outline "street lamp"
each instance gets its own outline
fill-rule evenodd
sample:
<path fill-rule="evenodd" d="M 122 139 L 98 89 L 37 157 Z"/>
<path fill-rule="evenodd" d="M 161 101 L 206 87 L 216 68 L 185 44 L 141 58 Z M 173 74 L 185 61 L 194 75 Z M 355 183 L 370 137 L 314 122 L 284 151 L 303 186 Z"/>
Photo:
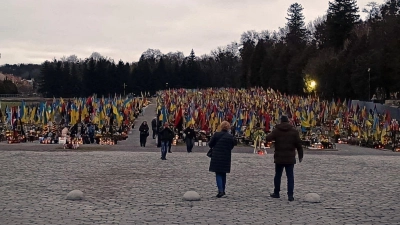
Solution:
<path fill-rule="evenodd" d="M 369 92 L 368 97 L 368 102 L 371 98 L 371 91 L 370 82 L 371 84 L 370 79 L 370 68 L 368 68 L 369 78 L 369 86 L 368 84 L 369 89 L 368 87 Z"/>
<path fill-rule="evenodd" d="M 166 89 L 168 89 L 168 83 L 166 83 Z"/>
<path fill-rule="evenodd" d="M 310 87 L 314 90 L 316 85 L 316 83 L 313 79 L 310 83 Z"/>
<path fill-rule="evenodd" d="M 124 89 L 124 97 L 125 95 L 125 88 L 128 86 L 124 83 L 123 85 Z"/>
<path fill-rule="evenodd" d="M 316 88 L 317 84 L 316 81 L 312 80 L 311 79 L 310 86 L 311 90 L 314 94 L 316 98 Z"/>

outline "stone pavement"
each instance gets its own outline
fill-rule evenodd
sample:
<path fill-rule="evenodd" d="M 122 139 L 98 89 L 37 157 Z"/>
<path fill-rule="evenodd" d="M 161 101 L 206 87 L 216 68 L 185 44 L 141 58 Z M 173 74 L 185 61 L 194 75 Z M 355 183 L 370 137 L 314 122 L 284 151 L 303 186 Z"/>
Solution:
<path fill-rule="evenodd" d="M 274 165 L 272 155 L 261 156 L 254 154 L 243 154 L 252 152 L 252 148 L 236 148 L 232 157 L 232 173 L 227 176 L 227 198 L 218 199 L 214 197 L 217 193 L 214 174 L 208 172 L 209 160 L 205 155 L 207 148 L 195 148 L 195 153 L 187 154 L 183 146 L 173 146 L 173 153 L 167 155 L 168 160 L 160 161 L 159 149 L 154 146 L 139 148 L 138 133 L 138 123 L 130 138 L 116 146 L 104 146 L 92 145 L 76 151 L 64 151 L 54 145 L 24 144 L 12 145 L 0 144 L 0 224 L 141 224 L 325 224 L 400 224 L 400 204 L 398 203 L 400 182 L 400 153 L 361 148 L 347 145 L 339 145 L 339 151 L 331 152 L 307 151 L 303 163 L 295 165 L 295 202 L 288 202 L 285 195 L 286 189 L 285 174 L 282 180 L 282 199 L 272 199 L 268 197 L 273 188 Z M 183 202 L 182 197 L 185 192 L 191 190 L 196 191 L 203 197 L 200 202 Z M 70 191 L 78 189 L 85 193 L 85 199 L 81 201 L 66 201 L 66 196 Z M 321 197 L 322 202 L 318 204 L 307 203 L 303 201 L 305 195 L 312 192 L 318 193 Z M 150 112 L 153 106 L 149 106 L 146 113 Z M 144 116 L 147 121 L 151 123 L 151 118 Z"/>
<path fill-rule="evenodd" d="M 349 156 L 331 155 L 305 155 L 304 162 L 295 166 L 295 202 L 288 202 L 285 195 L 286 189 L 285 175 L 282 182 L 283 190 L 281 199 L 272 199 L 267 196 L 273 188 L 274 165 L 272 155 L 262 156 L 254 154 L 233 154 L 232 172 L 227 179 L 227 198 L 215 199 L 216 191 L 214 174 L 208 172 L 209 160 L 203 153 L 174 153 L 168 155 L 168 160 L 160 161 L 158 153 L 146 152 L 43 152 L 21 151 L 0 151 L 0 224 L 197 224 L 400 224 L 400 205 L 398 201 L 400 163 L 398 156 L 370 155 Z M 66 194 L 75 188 L 85 192 L 85 199 L 81 201 L 65 201 Z M 200 202 L 183 202 L 182 197 L 187 190 L 195 190 L 203 197 Z M 303 202 L 304 195 L 311 192 L 319 193 L 323 203 L 315 204 Z"/>

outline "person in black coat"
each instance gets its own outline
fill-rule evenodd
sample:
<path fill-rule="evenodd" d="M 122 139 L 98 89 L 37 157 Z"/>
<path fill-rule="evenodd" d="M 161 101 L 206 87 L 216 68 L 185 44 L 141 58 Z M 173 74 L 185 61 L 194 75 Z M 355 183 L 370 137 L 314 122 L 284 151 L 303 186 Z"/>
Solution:
<path fill-rule="evenodd" d="M 163 130 L 163 124 L 161 120 L 159 120 L 157 126 L 157 136 L 158 134 L 157 138 L 158 136 L 157 141 L 157 147 L 161 147 L 161 139 L 159 133 L 161 130 L 162 128 Z"/>
<path fill-rule="evenodd" d="M 196 136 L 193 124 L 189 124 L 191 125 L 184 130 L 185 137 L 185 141 L 187 148 L 187 152 L 190 153 L 191 153 L 193 148 Z"/>
<path fill-rule="evenodd" d="M 171 139 L 169 140 L 168 149 L 168 153 L 172 153 L 172 151 L 171 150 L 174 137 L 175 136 L 171 136 Z M 171 123 L 169 127 L 172 131 L 174 131 L 174 127 Z"/>
<path fill-rule="evenodd" d="M 157 117 L 155 117 L 152 121 L 152 122 L 151 125 L 152 123 L 153 138 L 154 140 L 156 138 L 157 130 Z"/>
<path fill-rule="evenodd" d="M 212 149 L 212 153 L 209 170 L 211 172 L 215 172 L 216 176 L 216 181 L 218 189 L 218 193 L 217 198 L 220 198 L 225 195 L 226 181 L 226 173 L 230 173 L 231 167 L 231 152 L 236 144 L 236 139 L 228 132 L 231 128 L 229 122 L 223 121 L 219 128 L 220 132 L 216 132 L 211 139 L 208 146 Z"/>
<path fill-rule="evenodd" d="M 140 141 L 141 147 L 145 147 L 147 139 L 147 138 L 149 135 L 149 127 L 146 121 L 144 121 L 139 128 L 140 134 Z"/>

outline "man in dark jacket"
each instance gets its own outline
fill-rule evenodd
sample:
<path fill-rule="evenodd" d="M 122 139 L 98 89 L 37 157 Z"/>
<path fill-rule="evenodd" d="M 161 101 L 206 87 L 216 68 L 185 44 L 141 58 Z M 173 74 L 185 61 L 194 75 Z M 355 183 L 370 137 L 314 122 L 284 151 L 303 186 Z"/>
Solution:
<path fill-rule="evenodd" d="M 196 136 L 195 129 L 194 131 L 194 126 L 193 124 L 189 124 L 191 125 L 184 130 L 185 137 L 185 141 L 187 148 L 187 152 L 190 153 L 191 153 L 193 148 Z"/>
<path fill-rule="evenodd" d="M 174 134 L 169 141 L 168 148 L 168 153 L 172 153 L 172 151 L 171 150 L 174 137 Z M 170 124 L 169 127 L 172 131 L 174 131 L 174 127 L 173 124 Z"/>
<path fill-rule="evenodd" d="M 161 147 L 161 139 L 159 133 L 162 128 L 163 130 L 163 125 L 161 120 L 159 120 L 157 126 L 157 138 L 158 136 L 157 141 L 157 147 Z"/>
<path fill-rule="evenodd" d="M 154 139 L 155 139 L 157 132 L 157 117 L 155 117 L 152 121 L 152 122 L 151 125 L 152 123 L 153 138 Z"/>
<path fill-rule="evenodd" d="M 273 198 L 280 198 L 280 191 L 281 179 L 284 168 L 285 169 L 287 178 L 288 187 L 288 193 L 287 191 L 289 201 L 295 201 L 293 196 L 294 192 L 294 164 L 296 164 L 296 148 L 298 153 L 299 158 L 299 162 L 302 162 L 303 156 L 303 151 L 299 134 L 297 130 L 290 124 L 287 116 L 281 116 L 281 124 L 278 124 L 275 128 L 266 138 L 266 142 L 275 141 L 274 161 L 275 165 L 275 170 L 274 185 L 275 187 L 274 192 L 270 196 Z"/>
<path fill-rule="evenodd" d="M 161 143 L 161 158 L 162 160 L 166 160 L 166 158 L 169 142 L 173 137 L 174 136 L 174 132 L 169 128 L 169 126 L 168 122 L 166 122 L 159 132 L 159 136 Z"/>

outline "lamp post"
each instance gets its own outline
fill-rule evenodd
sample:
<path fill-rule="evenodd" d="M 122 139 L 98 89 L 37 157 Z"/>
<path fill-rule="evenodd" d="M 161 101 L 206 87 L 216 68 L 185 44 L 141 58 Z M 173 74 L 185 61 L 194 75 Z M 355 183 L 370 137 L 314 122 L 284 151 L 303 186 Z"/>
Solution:
<path fill-rule="evenodd" d="M 317 83 L 313 80 L 310 82 L 310 86 L 312 90 L 312 93 L 313 91 L 316 98 L 316 87 Z"/>
<path fill-rule="evenodd" d="M 124 98 L 125 96 L 125 88 L 128 86 L 124 83 L 123 85 L 124 89 Z"/>
<path fill-rule="evenodd" d="M 371 98 L 371 92 L 370 87 L 371 89 L 370 84 L 370 68 L 368 68 L 369 79 L 368 82 L 368 91 L 369 89 L 368 100 L 372 99 Z"/>
<path fill-rule="evenodd" d="M 166 83 L 166 89 L 168 89 L 168 83 Z"/>

